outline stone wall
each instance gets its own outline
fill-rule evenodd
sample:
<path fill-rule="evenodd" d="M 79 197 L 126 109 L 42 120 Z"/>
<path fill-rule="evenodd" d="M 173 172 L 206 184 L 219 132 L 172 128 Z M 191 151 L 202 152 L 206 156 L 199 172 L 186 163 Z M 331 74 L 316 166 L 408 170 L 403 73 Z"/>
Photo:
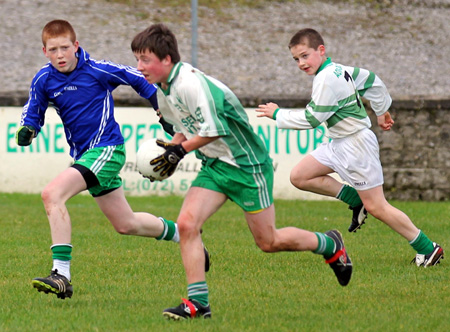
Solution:
<path fill-rule="evenodd" d="M 383 165 L 385 181 L 384 188 L 387 199 L 405 200 L 444 201 L 450 200 L 450 100 L 437 97 L 423 97 L 413 98 L 403 97 L 395 99 L 390 110 L 395 122 L 393 129 L 387 132 L 381 131 L 376 124 L 376 117 L 368 104 L 365 104 L 373 124 L 372 128 L 379 139 L 381 160 Z M 246 97 L 239 96 L 245 107 L 253 108 L 262 103 L 273 101 L 286 108 L 298 108 L 303 107 L 310 101 L 284 97 L 263 98 Z M 22 106 L 27 100 L 27 92 L 16 92 L 14 93 L 0 93 L 0 106 Z M 116 106 L 148 106 L 148 102 L 136 96 L 118 95 L 116 99 Z"/>
<path fill-rule="evenodd" d="M 374 129 L 380 143 L 380 155 L 384 169 L 386 198 L 391 199 L 437 201 L 450 200 L 450 100 L 406 100 L 393 103 L 391 110 L 395 123 L 390 132 L 382 132 L 378 127 Z M 371 115 L 372 123 L 376 124 L 376 117 Z"/>

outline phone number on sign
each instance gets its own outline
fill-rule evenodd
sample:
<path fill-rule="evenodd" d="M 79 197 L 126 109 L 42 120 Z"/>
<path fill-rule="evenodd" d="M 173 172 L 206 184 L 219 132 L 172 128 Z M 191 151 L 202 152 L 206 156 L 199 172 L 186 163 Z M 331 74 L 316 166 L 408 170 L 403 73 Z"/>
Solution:
<path fill-rule="evenodd" d="M 131 194 L 154 193 L 159 192 L 167 194 L 174 194 L 182 192 L 186 192 L 189 188 L 192 181 L 187 179 L 173 180 L 169 178 L 162 181 L 157 181 L 151 182 L 147 179 L 144 178 L 136 180 L 123 179 L 123 187 L 124 191 Z"/>

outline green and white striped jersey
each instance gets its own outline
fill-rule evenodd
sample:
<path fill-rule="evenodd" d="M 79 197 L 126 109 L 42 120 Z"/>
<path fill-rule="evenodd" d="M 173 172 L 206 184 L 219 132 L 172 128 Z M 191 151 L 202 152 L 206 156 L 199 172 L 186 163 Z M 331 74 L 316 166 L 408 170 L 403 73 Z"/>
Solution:
<path fill-rule="evenodd" d="M 243 169 L 250 173 L 261 172 L 260 166 L 270 159 L 267 151 L 262 141 L 254 132 L 249 122 L 246 112 L 238 99 L 230 89 L 218 80 L 206 75 L 197 69 L 186 63 L 179 62 L 173 67 L 168 80 L 169 87 L 165 91 L 159 83 L 157 95 L 159 108 L 165 120 L 174 125 L 175 131 L 183 134 L 188 139 L 198 135 L 202 137 L 211 137 L 222 136 L 218 139 L 200 148 L 196 152 L 197 158 L 205 160 L 217 158 L 227 163 Z"/>
<path fill-rule="evenodd" d="M 346 66 L 334 63 L 328 58 L 319 69 L 313 81 L 312 99 L 304 111 L 281 109 L 275 114 L 278 128 L 301 130 L 315 128 L 322 123 L 326 124 L 331 138 L 340 138 L 348 136 L 366 128 L 371 128 L 371 123 L 360 97 L 361 96 L 369 100 L 372 108 L 377 116 L 384 114 L 390 107 L 392 100 L 384 84 L 379 77 L 372 72 L 364 69 Z"/>

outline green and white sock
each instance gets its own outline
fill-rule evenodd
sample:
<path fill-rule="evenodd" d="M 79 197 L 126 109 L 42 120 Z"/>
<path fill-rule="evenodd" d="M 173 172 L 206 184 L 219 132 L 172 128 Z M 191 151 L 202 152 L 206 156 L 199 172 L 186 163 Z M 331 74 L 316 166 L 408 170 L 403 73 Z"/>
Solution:
<path fill-rule="evenodd" d="M 188 287 L 188 297 L 189 299 L 198 301 L 201 305 L 206 306 L 209 304 L 209 296 L 208 287 L 206 281 L 202 281 L 204 282 L 200 282 L 189 284 Z"/>
<path fill-rule="evenodd" d="M 53 262 L 52 270 L 57 270 L 59 274 L 64 276 L 71 281 L 70 266 L 71 261 L 72 257 L 71 254 L 73 246 L 70 244 L 55 244 L 51 246 Z"/>
<path fill-rule="evenodd" d="M 409 243 L 418 254 L 421 254 L 426 255 L 430 253 L 434 250 L 433 242 L 432 242 L 420 229 L 418 234 L 413 240 L 409 241 Z"/>
<path fill-rule="evenodd" d="M 344 184 L 336 197 L 337 198 L 342 201 L 350 205 L 350 207 L 355 207 L 362 204 L 362 202 L 359 196 L 357 190 L 352 187 L 348 185 Z"/>
<path fill-rule="evenodd" d="M 160 240 L 173 241 L 177 243 L 179 243 L 179 234 L 177 224 L 172 221 L 164 219 L 163 217 L 159 217 L 159 218 L 163 223 L 164 229 L 161 235 L 156 238 L 156 240 Z"/>
<path fill-rule="evenodd" d="M 332 238 L 323 233 L 315 232 L 316 235 L 318 239 L 318 248 L 312 252 L 314 253 L 323 255 L 325 259 L 327 259 L 331 258 L 334 254 L 336 250 L 336 244 Z"/>

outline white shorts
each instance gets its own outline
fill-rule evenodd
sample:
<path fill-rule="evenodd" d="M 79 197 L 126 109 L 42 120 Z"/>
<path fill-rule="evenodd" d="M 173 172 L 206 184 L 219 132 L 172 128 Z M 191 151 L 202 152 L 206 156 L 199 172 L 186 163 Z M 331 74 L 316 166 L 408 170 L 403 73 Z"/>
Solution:
<path fill-rule="evenodd" d="M 322 164 L 334 170 L 341 178 L 352 186 L 357 190 L 367 190 L 382 185 L 384 181 L 382 167 L 379 157 L 379 147 L 377 139 L 374 133 L 369 129 L 364 129 L 346 138 L 334 139 L 331 142 L 322 144 L 310 154 Z"/>

